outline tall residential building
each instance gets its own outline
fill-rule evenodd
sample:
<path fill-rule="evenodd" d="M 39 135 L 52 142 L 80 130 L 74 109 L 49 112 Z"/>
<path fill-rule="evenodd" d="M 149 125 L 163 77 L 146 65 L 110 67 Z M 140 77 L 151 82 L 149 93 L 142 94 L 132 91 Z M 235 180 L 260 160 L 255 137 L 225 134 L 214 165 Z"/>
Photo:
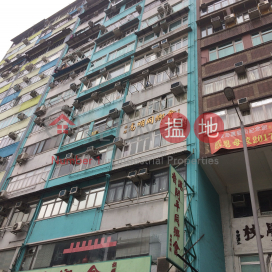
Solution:
<path fill-rule="evenodd" d="M 0 218 L 0 271 L 42 271 L 137 272 L 218 271 L 225 271 L 224 251 L 219 196 L 199 164 L 199 142 L 192 129 L 199 112 L 198 87 L 197 22 L 198 7 L 194 0 L 118 0 L 110 2 L 106 0 L 81 0 L 73 3 L 13 39 L 14 43 L 1 64 L 1 107 L 5 113 L 0 113 L 0 133 L 2 138 L 0 152 L 1 173 Z M 191 132 L 186 140 L 172 144 L 161 135 L 160 127 L 163 117 L 177 113 L 186 117 L 191 125 Z M 169 164 L 186 182 L 180 184 L 175 193 L 176 203 L 173 207 L 168 204 L 171 193 L 168 188 L 174 176 L 170 175 Z M 185 262 L 178 269 L 166 260 L 170 249 L 181 256 Z M 170 224 L 176 223 L 174 237 L 170 236 Z M 168 220 L 175 213 L 175 223 Z M 184 233 L 179 233 L 179 226 L 184 226 Z M 180 201 L 180 193 L 184 195 L 184 203 Z"/>
<path fill-rule="evenodd" d="M 199 106 L 200 113 L 212 112 L 220 116 L 223 121 L 225 131 L 221 139 L 214 143 L 208 144 L 201 143 L 201 158 L 214 159 L 219 160 L 217 165 L 202 164 L 203 168 L 220 197 L 220 206 L 223 230 L 226 271 L 261 271 L 257 249 L 255 228 L 250 199 L 239 119 L 232 102 L 227 100 L 222 90 L 226 87 L 232 87 L 236 97 L 234 102 L 242 121 L 244 122 L 255 196 L 265 262 L 267 271 L 271 271 L 272 264 L 271 253 L 272 249 L 271 242 L 272 211 L 271 200 L 272 196 L 271 183 L 272 158 L 271 154 L 272 112 L 272 94 L 270 88 L 272 71 L 271 56 L 271 48 L 272 35 L 271 22 L 272 18 L 270 1 L 226 1 L 198 1 L 197 31 L 198 39 Z"/>

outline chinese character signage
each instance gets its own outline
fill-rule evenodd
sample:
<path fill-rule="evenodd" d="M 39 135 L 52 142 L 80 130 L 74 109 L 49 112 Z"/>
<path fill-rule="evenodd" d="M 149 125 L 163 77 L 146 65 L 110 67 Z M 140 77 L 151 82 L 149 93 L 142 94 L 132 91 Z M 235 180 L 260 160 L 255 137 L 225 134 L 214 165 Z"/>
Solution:
<path fill-rule="evenodd" d="M 131 258 L 120 260 L 115 260 L 103 262 L 84 264 L 64 266 L 55 267 L 51 268 L 46 268 L 34 270 L 26 271 L 27 272 L 83 272 L 137 272 L 150 272 L 151 268 L 151 256 L 147 256 L 145 257 Z"/>
<path fill-rule="evenodd" d="M 247 146 L 252 147 L 265 144 L 272 143 L 272 122 L 268 122 L 270 123 L 262 123 L 262 124 L 249 127 L 246 127 L 245 130 Z M 215 142 L 210 142 L 211 153 L 213 154 L 217 152 L 218 150 L 223 149 L 232 149 L 243 148 L 242 138 L 241 133 L 241 129 L 234 129 L 236 130 L 231 130 L 223 133 L 222 138 Z"/>
<path fill-rule="evenodd" d="M 232 228 L 233 242 L 235 254 L 250 254 L 257 253 L 256 231 L 252 215 L 251 217 L 237 218 L 232 218 Z M 264 252 L 270 252 L 272 244 L 272 216 L 260 216 L 259 221 L 260 231 L 262 244 Z"/>
<path fill-rule="evenodd" d="M 178 254 L 182 257 L 184 250 L 184 181 L 180 174 L 170 165 L 169 172 L 169 187 L 168 210 L 168 231 L 167 254 L 167 260 L 179 269 L 183 269 L 183 261 L 176 255 Z"/>

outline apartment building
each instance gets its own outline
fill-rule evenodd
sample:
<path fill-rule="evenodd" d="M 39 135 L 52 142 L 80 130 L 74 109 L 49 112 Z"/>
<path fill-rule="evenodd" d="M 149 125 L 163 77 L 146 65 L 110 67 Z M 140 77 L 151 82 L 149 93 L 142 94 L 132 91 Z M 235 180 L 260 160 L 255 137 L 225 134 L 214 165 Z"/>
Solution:
<path fill-rule="evenodd" d="M 25 131 L 11 153 L 12 157 L 4 170 L 1 186 L 0 269 L 7 271 L 106 271 L 150 271 L 154 272 L 201 271 L 210 271 L 211 267 L 225 272 L 222 229 L 218 194 L 197 162 L 200 153 L 198 140 L 192 132 L 186 140 L 178 143 L 170 143 L 160 134 L 160 122 L 166 114 L 177 112 L 183 114 L 192 125 L 198 115 L 198 91 L 196 3 L 192 0 L 186 1 L 118 0 L 110 2 L 106 0 L 92 1 L 75 1 L 41 23 L 35 45 L 24 52 L 27 67 L 33 67 L 33 76 L 43 74 L 44 85 L 33 84 L 22 89 L 20 95 L 37 92 L 37 88 L 44 86 L 30 112 Z M 171 209 L 168 205 L 169 191 L 169 164 L 186 180 L 184 208 L 184 235 L 184 243 L 177 244 L 185 261 L 178 269 L 166 260 L 169 235 L 167 228 Z M 7 52 L 13 53 L 27 35 L 23 33 L 14 39 L 17 43 Z M 24 77 L 14 82 L 18 85 L 26 81 Z M 1 158 L 6 162 L 7 153 L 1 153 Z M 40 60 L 44 62 L 36 72 Z M 3 69 L 10 67 L 9 62 Z"/>
<path fill-rule="evenodd" d="M 198 2 L 198 48 L 199 58 L 198 65 L 199 79 L 199 109 L 200 113 L 212 112 L 220 116 L 224 123 L 224 133 L 220 141 L 210 144 L 201 144 L 201 157 L 218 159 L 218 165 L 201 165 L 220 197 L 221 214 L 223 230 L 226 271 L 261 271 L 255 236 L 255 226 L 253 220 L 250 198 L 241 139 L 240 122 L 232 102 L 227 100 L 223 91 L 225 87 L 233 88 L 236 98 L 235 103 L 245 127 L 257 209 L 267 272 L 271 270 L 271 245 L 270 238 L 271 204 L 271 143 L 270 139 L 271 133 L 272 104 L 270 87 L 271 75 L 271 3 L 267 1 L 202 1 Z M 247 104 L 247 108 L 242 107 Z"/>

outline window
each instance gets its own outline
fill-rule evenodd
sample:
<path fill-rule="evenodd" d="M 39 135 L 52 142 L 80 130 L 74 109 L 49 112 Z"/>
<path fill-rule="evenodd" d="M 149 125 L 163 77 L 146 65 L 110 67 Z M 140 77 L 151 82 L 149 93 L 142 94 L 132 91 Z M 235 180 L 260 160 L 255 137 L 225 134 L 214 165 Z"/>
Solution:
<path fill-rule="evenodd" d="M 270 190 L 266 191 L 258 192 L 258 196 L 260 208 L 260 211 L 262 215 L 269 214 L 271 214 L 272 210 L 272 190 Z"/>
<path fill-rule="evenodd" d="M 104 186 L 102 187 L 90 188 L 82 190 L 82 196 L 79 198 L 73 198 L 73 201 L 71 207 L 70 212 L 73 212 L 81 210 L 88 209 L 96 207 L 100 207 L 102 204 L 103 199 L 104 195 L 105 188 Z"/>
<path fill-rule="evenodd" d="M 110 61 L 123 55 L 127 53 L 128 52 L 132 51 L 134 48 L 135 43 L 133 43 L 135 42 L 131 43 L 122 48 L 117 50 L 117 51 L 112 52 L 109 54 L 108 61 Z"/>
<path fill-rule="evenodd" d="M 93 69 L 99 66 L 104 64 L 106 61 L 106 56 L 105 56 L 101 57 L 101 58 L 96 60 L 92 62 L 92 65 L 91 69 Z"/>
<path fill-rule="evenodd" d="M 252 216 L 252 210 L 250 197 L 249 193 L 244 193 L 246 194 L 233 194 L 232 196 L 233 216 L 235 218 L 247 217 Z"/>
<path fill-rule="evenodd" d="M 125 10 L 133 6 L 142 1 L 143 0 L 133 0 L 129 2 L 128 2 L 125 7 Z"/>
<path fill-rule="evenodd" d="M 240 258 L 241 268 L 241 272 L 250 272 L 252 271 L 257 272 L 261 272 L 260 262 L 259 261 L 259 257 L 256 255 L 251 255 L 249 256 L 241 256 Z"/>
<path fill-rule="evenodd" d="M 219 0 L 221 1 L 216 1 L 216 2 L 208 6 L 206 10 L 204 11 L 201 10 L 201 16 L 205 15 L 206 14 L 210 13 L 225 7 L 235 3 L 236 2 L 241 1 L 239 0 Z"/>
<path fill-rule="evenodd" d="M 245 13 L 244 13 L 237 15 L 236 19 L 237 23 L 238 24 L 242 23 L 246 21 L 250 20 L 249 15 L 247 12 Z"/>
<path fill-rule="evenodd" d="M 44 183 L 46 181 L 50 171 L 51 167 L 51 165 L 29 172 L 25 173 L 24 174 L 12 177 L 9 181 L 9 184 L 7 188 L 7 192 L 12 192 L 20 190 L 40 183 Z"/>
<path fill-rule="evenodd" d="M 242 120 L 243 120 L 244 124 L 248 124 L 260 122 L 264 121 L 268 119 L 271 119 L 272 115 L 272 100 L 271 98 L 269 99 L 261 100 L 257 102 L 250 103 L 250 115 L 242 116 L 240 112 L 240 116 Z M 215 112 L 216 114 L 220 116 L 224 123 L 224 128 L 225 130 L 236 127 L 240 127 L 240 122 L 238 117 L 235 111 L 235 109 L 231 108 L 233 109 L 224 110 L 219 112 Z"/>
<path fill-rule="evenodd" d="M 129 71 L 130 67 L 130 62 L 127 63 L 122 65 L 117 68 L 114 69 L 109 71 L 105 77 L 103 76 L 102 75 L 101 83 L 102 83 L 109 80 L 117 77 L 124 74 L 125 73 Z"/>
<path fill-rule="evenodd" d="M 210 61 L 230 55 L 240 51 L 244 50 L 243 41 L 240 39 L 233 42 L 230 42 L 226 44 L 222 45 L 212 49 L 210 49 L 209 55 L 209 59 Z"/>
<path fill-rule="evenodd" d="M 59 198 L 57 198 L 55 199 L 43 201 L 43 203 L 42 205 L 37 219 L 41 219 L 50 217 L 63 214 L 66 212 L 67 207 L 67 203 Z"/>
<path fill-rule="evenodd" d="M 267 42 L 272 40 L 272 29 L 270 29 L 262 31 L 252 34 L 251 37 L 253 45 L 254 46 L 258 45 L 262 43 Z"/>
<path fill-rule="evenodd" d="M 0 252 L 0 265 L 1 269 L 8 271 L 10 267 L 15 254 L 16 249 L 13 250 L 3 251 Z"/>
<path fill-rule="evenodd" d="M 77 94 L 72 90 L 70 89 L 56 96 L 50 98 L 45 101 L 44 105 L 47 107 L 52 106 L 56 104 L 64 101 L 70 98 L 71 97 L 75 96 Z"/>
<path fill-rule="evenodd" d="M 107 32 L 109 32 L 121 26 L 139 16 L 139 14 L 136 10 L 135 12 L 133 12 L 129 14 L 125 17 L 111 25 L 107 26 Z"/>
<path fill-rule="evenodd" d="M 162 35 L 175 30 L 176 29 L 180 27 L 188 24 L 188 15 L 184 16 L 175 22 L 169 23 L 167 29 L 161 30 L 160 33 L 150 33 L 138 39 L 138 43 L 137 45 L 138 47 L 143 45 L 157 38 Z M 142 23 L 142 28 L 145 28 L 146 26 L 145 27 Z M 149 25 L 148 21 L 147 20 L 146 24 Z M 150 22 L 151 26 L 153 23 L 154 22 Z M 150 19 L 151 20 L 153 17 Z"/>
<path fill-rule="evenodd" d="M 25 128 L 15 132 L 17 134 L 17 138 L 14 140 L 13 140 L 7 135 L 3 137 L 0 138 L 0 148 L 2 148 L 12 144 L 16 142 L 20 141 L 21 137 L 22 137 L 23 133 L 25 130 Z"/>
<path fill-rule="evenodd" d="M 90 130 L 89 132 L 90 123 L 85 125 L 74 129 L 74 131 L 73 135 L 69 137 L 70 136 L 66 135 L 65 138 L 63 145 L 77 141 L 85 138 L 90 136 Z"/>
<path fill-rule="evenodd" d="M 226 28 L 224 23 L 222 23 L 221 27 L 220 27 L 216 29 L 213 28 L 212 25 L 209 25 L 203 28 L 201 28 L 201 36 L 202 38 L 217 32 L 222 30 Z"/>
<path fill-rule="evenodd" d="M 144 13 L 147 12 L 152 9 L 160 5 L 161 5 L 161 1 L 160 0 L 156 0 L 152 2 L 144 7 Z"/>
<path fill-rule="evenodd" d="M 32 204 L 27 211 L 28 212 L 22 212 L 16 209 L 12 216 L 12 217 L 9 223 L 9 226 L 13 226 L 15 223 L 22 222 L 30 222 L 33 217 L 37 205 L 36 204 Z"/>
<path fill-rule="evenodd" d="M 1 165 L 0 166 L 0 171 L 5 171 L 7 167 L 8 166 L 10 161 L 12 157 L 12 154 L 11 156 L 5 157 L 5 162 Z"/>
<path fill-rule="evenodd" d="M 95 167 L 105 163 L 109 163 L 111 160 L 113 150 L 113 146 L 108 146 L 99 150 L 98 149 L 99 153 L 96 157 L 91 158 L 90 155 L 86 154 L 85 153 L 76 155 L 77 160 L 76 160 L 75 164 L 70 164 L 70 161 L 65 160 L 63 161 L 62 159 L 62 165 L 59 159 L 56 163 L 52 179 L 53 178 L 55 178 L 72 173 L 88 169 L 89 168 Z"/>
<path fill-rule="evenodd" d="M 101 120 L 95 122 L 92 130 L 91 135 L 95 135 L 99 133 L 101 133 L 107 130 L 117 126 L 119 119 L 118 118 L 114 119 L 113 119 L 109 117 L 108 118 Z"/>
<path fill-rule="evenodd" d="M 119 8 L 115 11 L 113 11 L 108 14 L 107 13 L 106 21 L 112 18 L 120 13 L 120 8 Z"/>
<path fill-rule="evenodd" d="M 29 156 L 33 156 L 42 152 L 58 147 L 60 143 L 62 136 L 61 134 L 50 138 L 26 147 L 24 147 L 23 152 L 26 152 Z"/>

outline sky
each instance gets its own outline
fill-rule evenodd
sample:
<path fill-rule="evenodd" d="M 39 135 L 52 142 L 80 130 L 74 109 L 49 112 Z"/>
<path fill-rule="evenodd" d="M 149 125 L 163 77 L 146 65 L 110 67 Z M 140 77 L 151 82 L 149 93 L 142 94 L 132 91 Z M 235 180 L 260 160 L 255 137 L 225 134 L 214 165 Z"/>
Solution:
<path fill-rule="evenodd" d="M 68 5 L 75 1 L 75 0 L 15 0 L 0 0 L 0 22 L 1 28 L 0 35 L 1 33 L 0 52 L 0 60 L 2 60 L 4 56 L 12 44 L 10 40 L 40 21 L 49 17 L 63 8 Z"/>

